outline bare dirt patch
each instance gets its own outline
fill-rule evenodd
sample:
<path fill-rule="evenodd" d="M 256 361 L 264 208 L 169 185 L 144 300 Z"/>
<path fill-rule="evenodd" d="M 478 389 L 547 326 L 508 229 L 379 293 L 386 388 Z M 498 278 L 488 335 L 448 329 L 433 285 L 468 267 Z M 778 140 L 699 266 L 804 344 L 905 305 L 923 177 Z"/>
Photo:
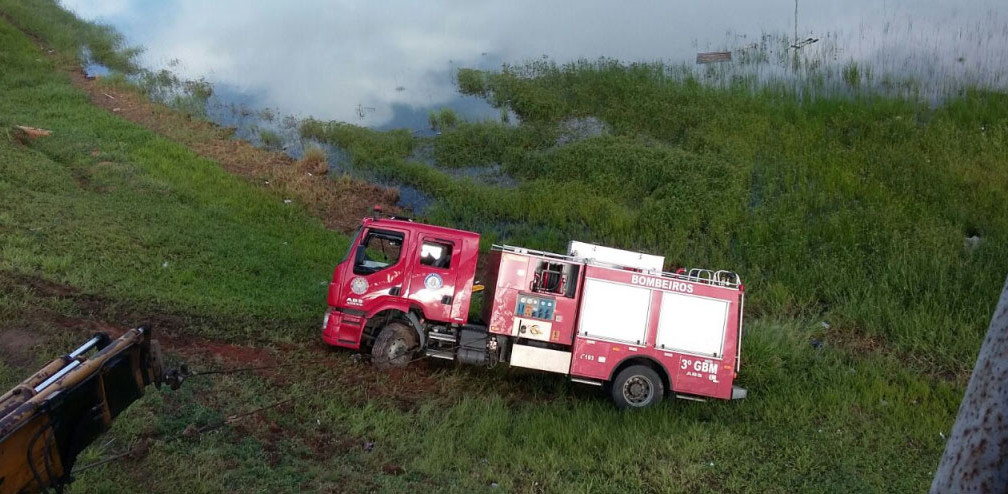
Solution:
<path fill-rule="evenodd" d="M 75 287 L 30 275 L 0 271 L 0 288 L 26 290 L 38 299 L 57 299 L 70 304 L 67 311 L 49 309 L 42 306 L 28 310 L 19 317 L 0 323 L 0 329 L 7 328 L 0 335 L 0 356 L 13 363 L 31 363 L 32 347 L 53 331 L 80 333 L 82 337 L 100 331 L 115 339 L 130 329 L 142 324 L 149 325 L 154 331 L 154 336 L 167 349 L 188 357 L 214 357 L 226 364 L 235 366 L 276 364 L 276 360 L 266 347 L 240 345 L 194 336 L 186 332 L 187 321 L 193 317 L 189 315 L 153 312 L 148 309 L 124 305 L 101 296 L 82 292 Z"/>
<path fill-rule="evenodd" d="M 39 335 L 32 332 L 20 329 L 10 329 L 0 333 L 0 359 L 12 366 L 22 367 L 30 364 L 34 360 L 30 357 L 33 347 L 40 343 L 41 339 Z"/>
<path fill-rule="evenodd" d="M 167 339 L 170 347 L 187 354 L 193 354 L 200 353 L 217 356 L 234 363 L 242 365 L 272 365 L 277 362 L 268 350 L 260 347 L 253 347 L 202 340 L 203 339 L 191 340 L 184 344 L 175 339 Z"/>

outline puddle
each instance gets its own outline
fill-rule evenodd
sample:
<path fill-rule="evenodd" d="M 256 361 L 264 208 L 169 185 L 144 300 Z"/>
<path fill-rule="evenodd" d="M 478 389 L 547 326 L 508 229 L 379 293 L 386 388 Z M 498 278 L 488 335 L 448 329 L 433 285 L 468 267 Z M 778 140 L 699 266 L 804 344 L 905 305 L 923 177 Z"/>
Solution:
<path fill-rule="evenodd" d="M 93 60 L 91 52 L 87 47 L 82 49 L 81 58 L 83 60 L 82 69 L 87 78 L 106 77 L 112 73 L 109 68 Z"/>
<path fill-rule="evenodd" d="M 400 207 L 405 208 L 411 211 L 415 214 L 422 214 L 434 201 L 433 197 L 428 195 L 416 188 L 411 186 L 400 184 L 399 185 L 387 184 L 397 188 L 399 192 L 399 200 L 396 204 Z"/>
<path fill-rule="evenodd" d="M 83 65 L 82 68 L 86 77 L 91 78 L 101 77 L 105 77 L 111 74 L 111 70 L 105 66 L 101 64 L 93 62 L 90 62 Z"/>

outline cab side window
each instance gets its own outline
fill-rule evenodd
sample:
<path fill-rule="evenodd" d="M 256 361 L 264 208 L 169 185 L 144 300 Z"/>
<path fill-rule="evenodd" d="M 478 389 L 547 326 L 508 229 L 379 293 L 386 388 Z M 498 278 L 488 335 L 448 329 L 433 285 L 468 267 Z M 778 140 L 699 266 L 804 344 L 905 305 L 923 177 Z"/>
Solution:
<path fill-rule="evenodd" d="M 353 270 L 355 274 L 362 275 L 374 273 L 394 265 L 399 261 L 404 237 L 402 233 L 380 230 L 369 230 L 357 248 Z"/>
<path fill-rule="evenodd" d="M 452 249 L 452 245 L 446 243 L 431 241 L 424 241 L 421 246 L 420 261 L 422 265 L 443 269 L 450 269 L 451 265 Z"/>

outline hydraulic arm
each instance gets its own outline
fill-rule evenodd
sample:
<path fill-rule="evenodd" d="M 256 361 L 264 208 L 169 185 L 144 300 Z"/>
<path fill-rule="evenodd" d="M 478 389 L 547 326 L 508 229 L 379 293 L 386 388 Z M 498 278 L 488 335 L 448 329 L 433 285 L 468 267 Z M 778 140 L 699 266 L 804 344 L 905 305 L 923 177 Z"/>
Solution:
<path fill-rule="evenodd" d="M 142 396 L 147 385 L 169 383 L 176 389 L 183 375 L 173 372 L 166 375 L 163 369 L 162 355 L 157 341 L 152 341 L 149 327 L 131 329 L 115 340 L 100 332 L 71 353 L 54 360 L 16 387 L 0 397 L 0 493 L 38 492 L 52 488 L 59 490 L 72 480 L 71 473 L 78 454 L 109 427 L 114 419 L 131 404 Z"/>

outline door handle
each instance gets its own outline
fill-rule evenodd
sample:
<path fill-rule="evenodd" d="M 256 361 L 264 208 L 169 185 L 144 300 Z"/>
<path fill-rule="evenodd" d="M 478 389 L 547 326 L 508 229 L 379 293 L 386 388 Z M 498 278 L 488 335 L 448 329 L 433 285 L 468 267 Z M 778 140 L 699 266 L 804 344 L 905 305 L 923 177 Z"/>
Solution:
<path fill-rule="evenodd" d="M 442 304 L 449 305 L 453 302 L 453 297 L 449 295 L 446 295 L 442 297 L 441 302 Z"/>
<path fill-rule="evenodd" d="M 401 293 L 401 286 L 394 286 L 396 287 L 392 287 L 389 291 L 389 295 L 395 296 L 399 296 Z"/>

